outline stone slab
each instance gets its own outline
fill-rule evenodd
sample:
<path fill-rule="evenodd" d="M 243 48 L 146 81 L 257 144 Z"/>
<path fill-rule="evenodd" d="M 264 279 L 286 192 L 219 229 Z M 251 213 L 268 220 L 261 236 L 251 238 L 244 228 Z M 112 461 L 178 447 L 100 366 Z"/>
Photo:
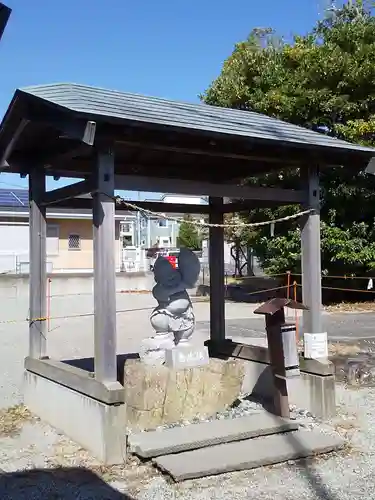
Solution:
<path fill-rule="evenodd" d="M 297 423 L 264 412 L 260 412 L 251 416 L 225 420 L 217 420 L 209 422 L 194 424 L 184 427 L 166 429 L 161 431 L 156 431 L 144 433 L 130 434 L 128 442 L 131 452 L 143 458 L 148 458 L 191 450 L 236 441 L 282 432 L 297 430 L 299 426 Z"/>
<path fill-rule="evenodd" d="M 260 467 L 329 452 L 343 447 L 344 442 L 340 437 L 321 433 L 317 431 L 295 431 L 282 434 L 277 434 L 256 439 L 252 439 L 219 445 L 181 453 L 162 456 L 154 459 L 154 463 L 162 470 L 172 476 L 175 481 L 198 478 L 206 476 Z"/>
<path fill-rule="evenodd" d="M 177 370 L 185 369 L 203 366 L 207 365 L 209 362 L 209 358 L 208 349 L 205 345 L 200 346 L 187 344 L 189 345 L 178 345 L 171 349 L 166 349 L 165 354 L 165 365 L 170 368 Z"/>
<path fill-rule="evenodd" d="M 124 371 L 125 400 L 127 409 L 127 420 L 128 426 L 132 431 L 141 430 L 151 430 L 165 424 L 175 423 L 185 420 L 191 420 L 197 417 L 208 417 L 229 407 L 240 395 L 245 371 L 244 362 L 240 360 L 222 360 L 210 359 L 207 366 L 178 370 L 172 369 L 163 365 L 155 366 L 145 364 L 137 360 L 126 360 Z"/>

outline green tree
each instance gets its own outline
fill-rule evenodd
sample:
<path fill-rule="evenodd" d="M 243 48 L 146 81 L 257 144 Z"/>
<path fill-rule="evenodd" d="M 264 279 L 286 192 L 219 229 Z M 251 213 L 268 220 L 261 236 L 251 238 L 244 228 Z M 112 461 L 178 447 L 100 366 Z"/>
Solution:
<path fill-rule="evenodd" d="M 192 250 L 201 250 L 202 240 L 199 231 L 196 225 L 192 224 L 193 219 L 191 215 L 185 215 L 183 220 L 180 225 L 178 239 L 178 247 L 184 247 L 188 248 Z"/>
<path fill-rule="evenodd" d="M 311 32 L 305 36 L 296 36 L 292 43 L 286 43 L 270 29 L 253 30 L 248 39 L 236 45 L 232 54 L 225 62 L 220 75 L 201 97 L 206 103 L 255 111 L 353 142 L 375 146 L 375 21 L 369 3 L 353 0 L 338 8 L 331 8 L 323 20 L 318 22 Z M 322 203 L 322 272 L 333 274 L 363 274 L 375 268 L 375 178 L 350 166 L 345 168 L 332 168 L 321 171 Z M 276 225 L 274 237 L 270 237 L 269 227 L 255 231 L 251 243 L 267 270 L 279 273 L 289 269 L 300 271 L 300 250 L 298 221 Z M 262 178 L 248 178 L 247 183 L 255 185 L 298 187 L 299 170 L 286 170 L 270 174 Z M 296 212 L 299 208 L 289 206 L 271 210 L 254 210 L 249 213 L 248 220 L 253 221 L 272 219 Z"/>
<path fill-rule="evenodd" d="M 234 244 L 231 248 L 231 255 L 234 261 L 234 276 L 243 277 L 243 269 L 248 261 L 249 257 L 249 250 L 253 234 L 252 230 L 248 227 L 243 225 L 248 221 L 240 214 L 225 214 L 224 223 L 228 225 L 224 231 L 224 237 L 226 242 Z M 247 269 L 250 274 L 253 271 L 248 267 Z"/>

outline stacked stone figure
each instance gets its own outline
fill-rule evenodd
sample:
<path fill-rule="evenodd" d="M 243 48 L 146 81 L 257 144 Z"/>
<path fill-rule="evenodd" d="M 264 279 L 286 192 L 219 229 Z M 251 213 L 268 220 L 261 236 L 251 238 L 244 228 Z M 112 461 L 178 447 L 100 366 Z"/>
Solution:
<path fill-rule="evenodd" d="M 140 350 L 140 359 L 147 364 L 162 364 L 165 360 L 165 351 L 179 345 L 187 345 L 193 334 L 195 327 L 195 319 L 192 304 L 186 289 L 194 287 L 198 279 L 200 271 L 200 263 L 198 258 L 190 249 L 182 248 L 178 256 L 178 268 L 174 268 L 166 258 L 160 256 L 156 261 L 154 267 L 154 276 L 156 284 L 153 289 L 153 295 L 159 304 L 153 311 L 150 318 L 151 324 L 155 331 L 155 335 L 143 341 Z"/>

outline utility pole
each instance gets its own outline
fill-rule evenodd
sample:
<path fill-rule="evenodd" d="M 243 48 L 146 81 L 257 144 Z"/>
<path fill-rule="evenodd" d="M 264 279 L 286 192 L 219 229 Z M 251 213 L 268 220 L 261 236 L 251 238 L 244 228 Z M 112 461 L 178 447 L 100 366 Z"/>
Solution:
<path fill-rule="evenodd" d="M 141 215 L 139 209 L 137 212 L 136 225 L 137 223 L 137 245 L 139 248 L 140 250 L 141 246 Z M 138 190 L 137 195 L 137 200 L 140 201 L 140 193 Z"/>

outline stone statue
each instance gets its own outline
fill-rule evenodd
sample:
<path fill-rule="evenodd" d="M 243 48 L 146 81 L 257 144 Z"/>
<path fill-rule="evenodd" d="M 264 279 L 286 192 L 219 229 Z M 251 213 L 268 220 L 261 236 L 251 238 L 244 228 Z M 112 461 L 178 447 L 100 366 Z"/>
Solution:
<path fill-rule="evenodd" d="M 177 259 L 178 269 L 174 268 L 166 258 L 160 257 L 155 261 L 154 270 L 155 285 L 152 292 L 159 305 L 153 311 L 150 318 L 151 324 L 155 331 L 155 335 L 143 341 L 140 352 L 141 360 L 149 364 L 162 364 L 165 360 L 165 349 L 171 349 L 178 345 L 187 344 L 191 338 L 195 327 L 195 319 L 192 304 L 186 289 L 195 287 L 200 271 L 200 263 L 198 258 L 190 249 L 182 248 Z"/>

